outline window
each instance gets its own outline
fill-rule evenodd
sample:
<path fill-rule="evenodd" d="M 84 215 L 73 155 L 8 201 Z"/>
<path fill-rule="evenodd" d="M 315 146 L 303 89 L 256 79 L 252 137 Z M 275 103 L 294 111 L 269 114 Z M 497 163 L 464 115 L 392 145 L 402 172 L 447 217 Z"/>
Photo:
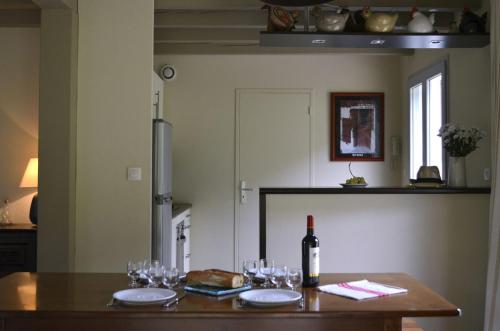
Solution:
<path fill-rule="evenodd" d="M 447 98 L 446 81 L 447 83 L 446 61 L 441 61 L 413 75 L 409 79 L 409 113 L 410 171 L 410 178 L 416 178 L 418 170 L 422 165 L 434 166 L 438 166 L 442 178 L 445 178 L 444 167 L 445 161 L 441 138 L 437 136 L 439 129 L 446 121 Z"/>

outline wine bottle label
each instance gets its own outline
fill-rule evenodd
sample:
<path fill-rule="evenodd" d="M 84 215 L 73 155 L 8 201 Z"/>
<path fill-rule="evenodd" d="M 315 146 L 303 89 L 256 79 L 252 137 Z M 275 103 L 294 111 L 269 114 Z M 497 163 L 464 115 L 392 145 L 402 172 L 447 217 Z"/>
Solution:
<path fill-rule="evenodd" d="M 312 246 L 309 250 L 309 277 L 319 277 L 319 253 L 320 248 L 318 247 L 312 248 Z"/>

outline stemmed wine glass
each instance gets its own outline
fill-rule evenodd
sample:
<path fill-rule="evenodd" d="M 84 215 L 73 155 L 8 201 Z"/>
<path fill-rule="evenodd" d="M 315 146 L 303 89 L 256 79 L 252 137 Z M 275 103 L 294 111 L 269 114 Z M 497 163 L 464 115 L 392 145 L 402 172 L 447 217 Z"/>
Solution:
<path fill-rule="evenodd" d="M 287 266 L 283 265 L 274 265 L 271 269 L 271 281 L 276 287 L 277 288 L 281 288 L 281 286 L 285 283 L 288 269 Z"/>
<path fill-rule="evenodd" d="M 140 276 L 140 271 L 142 267 L 142 262 L 128 261 L 127 266 L 127 274 L 130 280 L 129 285 L 130 287 L 135 288 L 139 286 L 138 281 L 138 280 Z"/>
<path fill-rule="evenodd" d="M 258 262 L 254 260 L 245 260 L 243 263 L 243 272 L 245 279 L 245 284 L 248 285 L 252 285 L 253 281 L 253 279 L 257 273 L 258 267 Z"/>
<path fill-rule="evenodd" d="M 147 259 L 146 258 L 142 264 L 142 269 L 141 273 L 142 275 L 145 279 L 146 283 L 146 287 L 151 287 L 152 280 L 151 279 L 151 275 L 149 274 L 149 270 L 153 264 L 160 264 L 160 261 L 156 260 L 151 261 Z"/>
<path fill-rule="evenodd" d="M 271 271 L 275 263 L 274 260 L 268 259 L 261 259 L 259 262 L 259 272 L 264 278 L 264 282 L 262 285 L 262 287 L 266 288 L 270 287 L 270 283 L 269 280 L 271 275 Z"/>
<path fill-rule="evenodd" d="M 292 290 L 296 291 L 297 287 L 302 283 L 302 269 L 298 268 L 289 268 L 286 274 L 286 283 L 290 288 L 291 286 Z"/>
<path fill-rule="evenodd" d="M 162 282 L 165 269 L 159 262 L 160 261 L 152 261 L 150 268 L 149 266 L 148 275 L 149 280 L 150 278 L 151 285 L 152 287 L 157 288 Z"/>
<path fill-rule="evenodd" d="M 179 272 L 177 268 L 172 268 L 170 269 L 166 269 L 164 270 L 163 281 L 165 285 L 166 286 L 170 289 L 173 289 L 179 282 Z"/>

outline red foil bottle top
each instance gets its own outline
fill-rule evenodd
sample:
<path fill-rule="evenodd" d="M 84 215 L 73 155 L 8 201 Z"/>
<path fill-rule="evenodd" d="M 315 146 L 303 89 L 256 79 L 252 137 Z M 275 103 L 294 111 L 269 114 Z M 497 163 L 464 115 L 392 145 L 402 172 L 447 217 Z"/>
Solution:
<path fill-rule="evenodd" d="M 307 228 L 314 228 L 314 217 L 312 215 L 308 215 L 307 218 Z"/>

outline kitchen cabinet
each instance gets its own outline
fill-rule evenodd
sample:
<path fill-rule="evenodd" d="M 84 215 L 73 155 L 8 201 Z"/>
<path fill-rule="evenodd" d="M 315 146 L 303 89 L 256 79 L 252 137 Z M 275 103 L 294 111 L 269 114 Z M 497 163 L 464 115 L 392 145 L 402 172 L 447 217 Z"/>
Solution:
<path fill-rule="evenodd" d="M 172 266 L 175 266 L 181 274 L 186 273 L 190 271 L 190 260 L 191 256 L 190 243 L 191 213 L 191 204 L 174 204 L 172 212 L 172 228 L 175 228 L 175 231 L 172 231 L 172 235 L 175 236 L 172 240 L 173 245 L 175 245 L 171 255 Z"/>

